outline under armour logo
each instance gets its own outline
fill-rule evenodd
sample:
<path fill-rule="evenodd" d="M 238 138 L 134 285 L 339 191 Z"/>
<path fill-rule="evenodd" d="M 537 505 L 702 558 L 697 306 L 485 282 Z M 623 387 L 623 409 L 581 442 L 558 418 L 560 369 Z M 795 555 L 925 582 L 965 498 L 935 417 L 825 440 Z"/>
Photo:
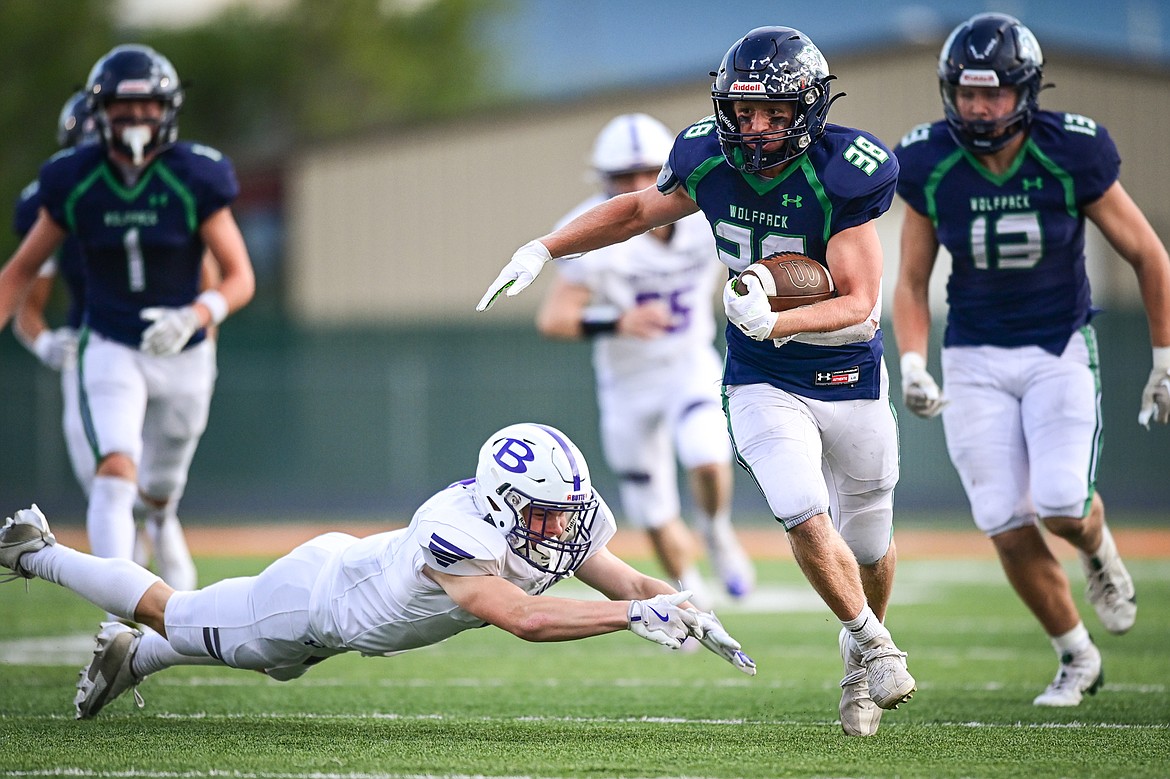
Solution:
<path fill-rule="evenodd" d="M 1041 177 L 1038 176 L 1032 179 L 1023 179 L 1022 182 L 1023 188 L 1025 192 L 1035 189 L 1042 189 L 1043 185 L 1043 181 Z"/>
<path fill-rule="evenodd" d="M 781 205 L 785 207 L 792 205 L 797 208 L 802 207 L 802 196 L 791 196 L 785 192 L 782 196 L 782 201 Z"/>

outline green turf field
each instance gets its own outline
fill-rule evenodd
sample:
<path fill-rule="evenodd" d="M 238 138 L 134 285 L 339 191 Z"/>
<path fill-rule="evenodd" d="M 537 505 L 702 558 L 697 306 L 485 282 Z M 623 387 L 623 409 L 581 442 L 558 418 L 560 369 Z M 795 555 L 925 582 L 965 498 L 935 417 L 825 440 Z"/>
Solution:
<path fill-rule="evenodd" d="M 147 706 L 138 711 L 127 693 L 91 722 L 74 721 L 71 702 L 77 671 L 88 655 L 99 614 L 74 596 L 41 580 L 0 586 L 0 776 L 363 778 L 411 777 L 1170 777 L 1170 566 L 1159 560 L 1131 561 L 1141 603 L 1137 627 L 1124 638 L 1105 635 L 1088 610 L 1085 619 L 1105 654 L 1106 686 L 1075 710 L 1037 709 L 1030 702 L 1056 672 L 1055 656 L 992 560 L 908 561 L 901 563 L 889 623 L 908 656 L 920 690 L 908 705 L 885 716 L 877 737 L 846 739 L 835 720 L 841 670 L 834 623 L 790 562 L 763 563 L 761 592 L 743 606 L 721 608 L 724 623 L 759 663 L 759 675 L 748 679 L 709 653 L 674 654 L 626 633 L 561 644 L 528 644 L 492 628 L 465 633 L 439 646 L 391 658 L 338 657 L 283 685 L 251 672 L 214 668 L 176 668 L 147 680 L 140 689 Z M 200 560 L 202 581 L 259 570 L 263 560 Z M 561 596 L 588 592 L 573 582 L 554 589 Z M 1079 593 L 1082 576 L 1069 567 Z"/>

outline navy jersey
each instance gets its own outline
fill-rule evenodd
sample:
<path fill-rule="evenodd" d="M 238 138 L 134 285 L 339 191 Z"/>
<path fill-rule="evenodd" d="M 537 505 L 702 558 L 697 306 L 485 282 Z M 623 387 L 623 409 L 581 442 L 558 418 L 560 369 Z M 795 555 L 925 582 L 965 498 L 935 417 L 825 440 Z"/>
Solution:
<path fill-rule="evenodd" d="M 68 294 L 68 304 L 65 324 L 70 328 L 79 329 L 82 324 L 84 307 L 85 291 L 83 258 L 79 242 L 73 235 L 68 235 L 55 255 L 57 274 L 65 283 Z M 38 216 L 41 203 L 39 181 L 32 181 L 20 194 L 14 212 L 13 227 L 16 234 L 23 238 L 32 227 Z"/>
<path fill-rule="evenodd" d="M 140 318 L 141 309 L 152 306 L 178 307 L 192 304 L 199 291 L 204 244 L 197 231 L 209 216 L 234 201 L 239 189 L 231 162 L 217 150 L 182 141 L 164 150 L 145 168 L 135 185 L 127 187 L 100 145 L 81 146 L 58 153 L 42 167 L 40 178 L 41 200 L 52 218 L 80 241 L 85 258 L 87 292 L 85 324 L 106 337 L 136 348 L 148 323 Z M 205 333 L 201 330 L 191 339 L 189 346 L 202 340 Z"/>
<path fill-rule="evenodd" d="M 905 136 L 895 150 L 902 167 L 898 191 L 912 209 L 931 219 L 940 242 L 954 260 L 947 286 L 948 314 L 944 345 L 1038 346 L 1060 355 L 1071 335 L 1094 315 L 1085 265 L 1084 207 L 1100 198 L 1119 177 L 1120 158 L 1107 130 L 1082 115 L 1038 111 L 1018 158 L 1002 176 L 992 174 L 951 138 L 944 121 L 918 126 Z"/>
<path fill-rule="evenodd" d="M 898 170 L 897 159 L 873 134 L 829 123 L 823 136 L 774 179 L 739 172 L 725 161 L 717 136 L 714 117 L 706 117 L 683 131 L 677 138 L 658 188 L 666 193 L 681 185 L 705 214 L 715 237 L 719 259 L 735 273 L 777 251 L 798 251 L 824 264 L 827 243 L 834 234 L 875 219 L 888 210 L 893 198 Z M 790 342 L 777 349 L 771 340 L 755 341 L 729 323 L 726 329 L 727 351 L 724 384 L 766 383 L 800 395 L 823 400 L 874 399 L 880 397 L 881 331 L 870 342 L 831 347 Z"/>

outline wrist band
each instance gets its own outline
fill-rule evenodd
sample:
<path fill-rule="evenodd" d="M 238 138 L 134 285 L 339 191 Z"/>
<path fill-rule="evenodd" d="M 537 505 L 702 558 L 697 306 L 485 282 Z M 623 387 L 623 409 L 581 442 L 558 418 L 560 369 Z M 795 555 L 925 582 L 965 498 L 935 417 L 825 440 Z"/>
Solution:
<path fill-rule="evenodd" d="M 905 374 L 915 370 L 921 370 L 925 369 L 925 360 L 923 356 L 916 352 L 908 352 L 903 354 L 900 360 L 900 368 L 902 373 Z"/>
<path fill-rule="evenodd" d="M 600 335 L 611 334 L 616 332 L 618 321 L 616 317 L 601 319 L 583 319 L 581 325 L 585 338 L 592 338 Z"/>
<path fill-rule="evenodd" d="M 218 325 L 227 317 L 229 308 L 227 301 L 221 292 L 216 289 L 210 289 L 203 292 L 196 298 L 196 302 L 202 304 L 208 309 L 211 319 L 210 324 Z"/>
<path fill-rule="evenodd" d="M 594 303 L 585 308 L 582 314 L 581 327 L 586 338 L 593 338 L 600 335 L 612 334 L 616 332 L 618 323 L 622 313 L 617 306 L 606 303 Z"/>
<path fill-rule="evenodd" d="M 1152 364 L 1155 369 L 1170 371 L 1170 346 L 1164 347 L 1152 347 Z"/>

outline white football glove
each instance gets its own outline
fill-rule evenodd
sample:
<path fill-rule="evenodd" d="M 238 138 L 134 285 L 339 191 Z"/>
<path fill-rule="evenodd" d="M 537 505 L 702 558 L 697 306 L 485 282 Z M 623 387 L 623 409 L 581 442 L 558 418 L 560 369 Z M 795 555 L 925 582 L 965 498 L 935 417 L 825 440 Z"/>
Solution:
<path fill-rule="evenodd" d="M 1142 394 L 1140 411 L 1138 419 L 1139 423 L 1148 429 L 1151 420 L 1161 424 L 1170 423 L 1170 347 L 1153 347 L 1153 367 Z"/>
<path fill-rule="evenodd" d="M 740 671 L 750 676 L 757 675 L 756 666 L 752 658 L 741 651 L 741 644 L 730 636 L 714 613 L 700 611 L 693 608 L 686 610 L 693 613 L 701 630 L 691 633 L 705 648 L 723 658 Z"/>
<path fill-rule="evenodd" d="M 628 611 L 628 628 L 637 635 L 671 649 L 679 649 L 686 638 L 693 635 L 700 637 L 703 631 L 693 611 L 680 608 L 680 604 L 685 602 L 693 595 L 689 590 L 672 594 L 661 594 L 649 599 L 632 601 Z"/>
<path fill-rule="evenodd" d="M 791 340 L 801 343 L 825 346 L 837 346 L 855 343 L 867 342 L 873 339 L 877 330 L 877 326 L 870 318 L 860 323 L 829 332 L 804 332 L 795 334 Z"/>
<path fill-rule="evenodd" d="M 925 367 L 925 361 L 921 354 L 909 352 L 901 357 L 902 387 L 904 402 L 908 409 L 922 418 L 931 418 L 936 416 L 949 402 L 942 394 L 937 384 Z"/>
<path fill-rule="evenodd" d="M 143 309 L 139 314 L 142 319 L 154 322 L 143 332 L 139 350 L 148 354 L 159 356 L 177 355 L 200 327 L 199 316 L 192 305 L 182 307 L 151 307 Z"/>
<path fill-rule="evenodd" d="M 44 330 L 30 343 L 26 344 L 30 351 L 47 367 L 56 371 L 61 371 L 65 366 L 74 362 L 76 358 L 78 342 L 78 333 L 70 327 L 59 327 L 61 328 Z"/>
<path fill-rule="evenodd" d="M 500 293 L 506 291 L 507 297 L 515 296 L 530 285 L 540 273 L 545 263 L 552 259 L 548 249 L 539 241 L 533 240 L 518 249 L 490 286 L 476 307 L 476 311 L 484 311 L 491 307 Z"/>
<path fill-rule="evenodd" d="M 754 340 L 761 341 L 769 339 L 779 314 L 770 311 L 770 304 L 758 278 L 753 274 L 747 274 L 739 277 L 748 291 L 742 296 L 734 290 L 735 279 L 730 279 L 724 287 L 723 300 L 726 314 L 730 322 Z"/>

